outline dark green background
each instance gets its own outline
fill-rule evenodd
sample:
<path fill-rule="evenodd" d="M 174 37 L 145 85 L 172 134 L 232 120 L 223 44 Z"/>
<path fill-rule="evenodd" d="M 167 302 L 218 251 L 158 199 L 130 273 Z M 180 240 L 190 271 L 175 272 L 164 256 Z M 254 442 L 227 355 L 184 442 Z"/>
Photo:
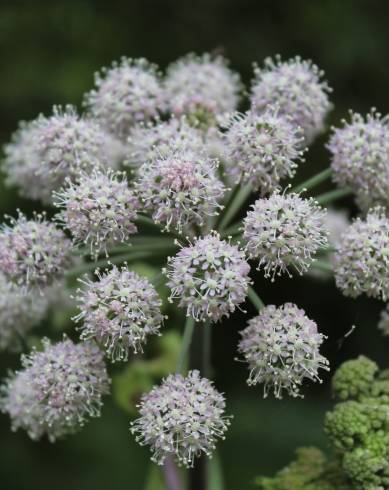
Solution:
<path fill-rule="evenodd" d="M 53 0 L 53 1 L 0 2 L 0 142 L 6 142 L 20 119 L 34 118 L 40 111 L 48 113 L 54 103 L 80 103 L 83 92 L 91 88 L 94 70 L 124 55 L 135 57 L 144 56 L 164 67 L 171 61 L 189 51 L 223 51 L 248 85 L 252 72 L 250 63 L 278 53 L 287 58 L 296 54 L 311 58 L 323 69 L 334 91 L 332 98 L 335 105 L 328 124 L 335 124 L 351 108 L 363 112 L 374 106 L 384 113 L 389 112 L 389 7 L 389 2 L 376 0 L 281 1 L 239 0 L 166 1 L 150 0 L 121 2 Z M 253 477 L 259 473 L 270 474 L 289 460 L 296 445 L 306 444 L 326 445 L 320 426 L 323 414 L 329 403 L 328 384 L 308 387 L 305 400 L 262 401 L 260 388 L 248 390 L 245 385 L 245 367 L 233 361 L 239 332 L 244 326 L 243 318 L 236 314 L 232 320 L 214 328 L 213 361 L 217 386 L 226 393 L 229 412 L 236 415 L 227 439 L 220 447 L 227 490 L 251 489 Z M 128 431 L 129 422 L 126 414 L 107 399 L 102 418 L 92 422 L 79 434 L 55 445 L 31 442 L 24 433 L 11 434 L 6 416 L 0 417 L 0 488 L 6 490 L 90 490 L 142 490 L 149 467 L 147 451 L 136 446 Z M 285 301 L 292 301 L 303 307 L 329 337 L 324 352 L 335 366 L 344 359 L 365 353 L 389 368 L 389 340 L 382 338 L 375 327 L 382 304 L 362 298 L 356 301 L 344 298 L 335 289 L 333 283 L 323 283 L 309 279 L 279 280 L 273 285 L 258 277 L 257 288 L 265 302 L 279 304 Z M 307 156 L 307 164 L 299 171 L 298 180 L 312 174 L 328 165 L 328 154 L 324 148 L 328 133 L 317 140 Z M 14 213 L 16 205 L 27 211 L 36 205 L 17 198 L 16 193 L 1 187 L 0 204 L 2 213 Z M 8 367 L 18 366 L 17 357 L 2 354 L 0 358 L 1 377 Z M 352 335 L 342 340 L 353 324 L 358 326 Z M 338 203 L 355 211 L 350 200 Z"/>

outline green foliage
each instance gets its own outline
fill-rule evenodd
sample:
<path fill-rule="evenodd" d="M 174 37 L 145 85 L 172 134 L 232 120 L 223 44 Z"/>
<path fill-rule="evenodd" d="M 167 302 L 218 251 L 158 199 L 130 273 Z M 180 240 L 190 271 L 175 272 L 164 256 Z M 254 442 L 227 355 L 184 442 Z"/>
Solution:
<path fill-rule="evenodd" d="M 175 366 L 177 361 L 180 349 L 181 341 L 179 334 L 175 331 L 171 331 L 158 338 L 157 343 L 158 354 L 150 360 L 141 359 L 130 362 L 125 369 L 113 377 L 113 392 L 117 405 L 132 416 L 137 414 L 136 406 L 142 394 L 149 391 L 157 381 L 175 370 Z"/>
<path fill-rule="evenodd" d="M 389 488 L 389 371 L 378 372 L 377 364 L 362 356 L 355 360 L 345 362 L 334 375 L 332 382 L 333 393 L 339 401 L 325 416 L 324 429 L 333 447 L 333 455 L 328 459 L 317 448 L 302 448 L 297 450 L 297 459 L 272 478 L 258 477 L 257 484 L 261 490 L 383 490 Z"/>
<path fill-rule="evenodd" d="M 255 482 L 261 490 L 352 490 L 352 488 L 346 481 L 338 463 L 334 461 L 328 461 L 325 455 L 318 449 L 314 447 L 298 448 L 296 454 L 296 460 L 282 470 L 273 478 L 259 477 Z"/>

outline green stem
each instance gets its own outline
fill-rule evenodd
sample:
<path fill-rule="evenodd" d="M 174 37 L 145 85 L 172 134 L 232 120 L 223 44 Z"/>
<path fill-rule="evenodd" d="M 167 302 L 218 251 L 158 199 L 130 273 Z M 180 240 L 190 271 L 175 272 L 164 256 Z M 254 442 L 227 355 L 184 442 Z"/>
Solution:
<path fill-rule="evenodd" d="M 154 236 L 147 239 L 141 240 L 135 240 L 128 244 L 123 244 L 113 247 L 108 250 L 109 255 L 114 255 L 119 253 L 145 251 L 145 250 L 166 249 L 174 248 L 177 246 L 174 242 L 172 238 L 162 237 L 158 236 Z M 73 255 L 82 256 L 86 256 L 90 255 L 90 249 L 86 247 L 80 249 L 76 249 L 73 251 Z"/>
<path fill-rule="evenodd" d="M 247 199 L 253 190 L 250 184 L 245 186 L 239 186 L 237 191 L 232 194 L 230 202 L 228 203 L 224 214 L 223 214 L 218 227 L 219 230 L 222 231 L 227 227 L 234 218 L 239 211 L 241 207 Z"/>
<path fill-rule="evenodd" d="M 325 170 L 314 176 L 310 178 L 304 182 L 292 188 L 290 192 L 297 193 L 301 192 L 303 190 L 307 190 L 312 189 L 312 188 L 317 186 L 326 180 L 332 175 L 332 171 L 331 168 L 329 168 Z"/>
<path fill-rule="evenodd" d="M 193 335 L 195 325 L 195 321 L 193 317 L 188 316 L 185 323 L 184 332 L 182 340 L 182 344 L 180 353 L 176 368 L 176 373 L 182 373 L 185 367 L 185 363 L 189 350 Z"/>
<path fill-rule="evenodd" d="M 330 262 L 328 262 L 324 260 L 316 260 L 312 263 L 312 267 L 316 268 L 323 271 L 333 273 L 333 267 Z"/>
<path fill-rule="evenodd" d="M 327 204 L 338 199 L 345 197 L 351 194 L 353 194 L 352 193 L 351 189 L 346 188 L 344 189 L 336 189 L 322 194 L 316 198 L 316 201 L 320 204 Z"/>
<path fill-rule="evenodd" d="M 264 303 L 251 286 L 249 286 L 248 291 L 248 296 L 253 305 L 257 308 L 258 312 L 259 311 L 266 306 L 265 305 Z"/>
<path fill-rule="evenodd" d="M 242 229 L 242 223 L 237 223 L 233 225 L 221 232 L 221 237 L 224 238 L 229 236 L 233 236 L 238 235 L 241 233 Z"/>
<path fill-rule="evenodd" d="M 89 262 L 69 270 L 66 274 L 67 278 L 75 277 L 86 272 L 93 271 L 97 268 L 103 268 L 111 264 L 115 264 L 132 261 L 145 258 L 155 254 L 150 251 L 145 250 L 136 252 L 117 255 L 108 259 L 104 259 L 93 262 Z"/>
<path fill-rule="evenodd" d="M 211 350 L 212 332 L 212 328 L 210 322 L 205 322 L 203 329 L 203 372 L 205 377 L 210 378 L 212 369 L 211 366 Z"/>

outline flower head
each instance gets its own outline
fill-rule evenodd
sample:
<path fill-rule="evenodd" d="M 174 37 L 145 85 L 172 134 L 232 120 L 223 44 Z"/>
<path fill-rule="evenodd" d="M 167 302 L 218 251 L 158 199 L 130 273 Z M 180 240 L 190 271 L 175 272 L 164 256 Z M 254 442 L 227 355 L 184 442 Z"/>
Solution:
<path fill-rule="evenodd" d="M 54 194 L 54 200 L 57 207 L 62 208 L 57 219 L 71 232 L 75 244 L 85 244 L 90 247 L 92 255 L 97 255 L 102 251 L 107 252 L 107 248 L 121 242 L 128 240 L 129 236 L 137 231 L 134 221 L 139 204 L 137 199 L 129 188 L 124 174 L 120 172 L 94 170 L 92 173 L 81 173 L 76 183 L 68 181 L 66 187 L 60 192 Z"/>
<path fill-rule="evenodd" d="M 242 338 L 239 344 L 239 349 L 248 365 L 250 372 L 247 384 L 252 385 L 263 383 L 265 398 L 271 390 L 276 398 L 281 398 L 284 390 L 290 395 L 295 397 L 300 396 L 300 389 L 302 382 L 306 379 L 322 382 L 317 374 L 319 369 L 328 369 L 328 361 L 318 351 L 325 337 L 318 332 L 316 323 L 308 318 L 303 310 L 291 303 L 287 303 L 279 307 L 270 305 L 263 308 L 257 316 L 248 321 L 248 325 L 241 333 Z"/>
<path fill-rule="evenodd" d="M 113 140 L 99 126 L 94 120 L 79 117 L 74 107 L 68 105 L 63 109 L 58 106 L 54 106 L 52 116 L 48 117 L 41 115 L 36 119 L 28 123 L 22 123 L 19 129 L 13 136 L 11 143 L 5 146 L 6 157 L 4 163 L 8 185 L 18 185 L 23 196 L 35 199 L 40 199 L 46 203 L 51 203 L 51 195 L 53 190 L 58 190 L 64 182 L 66 177 L 75 178 L 81 170 L 89 171 L 97 166 L 108 165 L 117 166 L 117 159 L 114 155 Z"/>
<path fill-rule="evenodd" d="M 174 115 L 179 116 L 185 114 L 192 123 L 206 128 L 215 124 L 218 115 L 235 110 L 239 101 L 242 88 L 239 75 L 231 71 L 226 60 L 220 56 L 212 57 L 209 53 L 201 56 L 190 54 L 173 63 L 168 68 L 164 84 L 169 108 Z"/>
<path fill-rule="evenodd" d="M 294 193 L 282 194 L 276 192 L 268 198 L 258 199 L 254 204 L 244 220 L 244 228 L 243 237 L 247 241 L 246 249 L 250 258 L 259 259 L 259 268 L 263 267 L 266 277 L 270 277 L 274 280 L 275 275 L 280 275 L 286 272 L 291 277 L 290 268 L 295 269 L 300 274 L 306 271 L 314 259 L 315 254 L 319 248 L 327 245 L 327 233 L 324 222 L 325 218 L 325 213 L 312 198 L 305 199 Z"/>
<path fill-rule="evenodd" d="M 25 287 L 45 287 L 63 276 L 71 261 L 70 248 L 70 242 L 63 232 L 57 229 L 53 223 L 47 221 L 44 214 L 35 214 L 33 220 L 29 220 L 20 212 L 18 218 L 10 218 L 10 225 L 3 225 L 0 234 L 0 270 L 8 280 Z"/>
<path fill-rule="evenodd" d="M 244 254 L 238 247 L 220 239 L 217 233 L 213 232 L 203 238 L 196 238 L 193 244 L 182 248 L 177 255 L 169 259 L 167 274 L 169 279 L 168 284 L 171 290 L 171 298 L 178 298 L 180 307 L 185 308 L 188 316 L 192 316 L 197 320 L 204 321 L 208 319 L 215 322 L 235 311 L 236 307 L 245 300 L 250 280 L 248 275 L 250 270 Z"/>
<path fill-rule="evenodd" d="M 135 184 L 139 197 L 143 204 L 145 209 L 151 211 L 153 220 L 157 223 L 162 223 L 168 231 L 172 226 L 179 231 L 191 224 L 203 225 L 205 220 L 209 216 L 215 216 L 221 207 L 219 201 L 223 195 L 226 188 L 217 176 L 216 172 L 218 161 L 208 157 L 206 153 L 195 153 L 189 150 L 179 151 L 173 149 L 166 155 L 146 163 L 139 169 L 138 178 Z"/>
<path fill-rule="evenodd" d="M 347 296 L 356 297 L 363 293 L 373 297 L 385 299 L 389 298 L 389 219 L 385 216 L 383 208 L 378 207 L 370 210 L 365 220 L 358 218 L 344 231 L 341 242 L 337 248 L 334 258 L 334 270 L 337 287 Z"/>
<path fill-rule="evenodd" d="M 195 457 L 199 457 L 202 453 L 211 456 L 218 438 L 224 438 L 224 434 L 230 424 L 229 417 L 224 416 L 225 408 L 225 401 L 223 395 L 216 390 L 208 379 L 200 377 L 199 371 L 189 371 L 186 378 L 179 374 L 171 375 L 164 379 L 161 385 L 154 388 L 142 397 L 140 405 L 140 417 L 132 425 L 131 432 L 137 435 L 136 440 L 142 445 L 149 445 L 153 453 L 152 460 L 158 464 L 163 464 L 167 456 L 174 455 L 178 462 L 188 467 L 193 467 Z"/>
<path fill-rule="evenodd" d="M 11 349 L 16 349 L 20 347 L 20 342 L 26 335 L 29 330 L 40 322 L 46 314 L 48 307 L 48 300 L 35 292 L 26 292 L 5 278 L 3 274 L 0 274 L 0 350 Z"/>
<path fill-rule="evenodd" d="M 236 182 L 241 182 L 252 185 L 254 189 L 260 190 L 262 194 L 278 189 L 280 180 L 294 175 L 298 160 L 302 160 L 303 151 L 301 151 L 302 133 L 298 127 L 291 123 L 290 116 L 279 115 L 277 108 L 271 107 L 261 114 L 251 111 L 236 116 L 230 121 L 228 129 L 224 136 L 226 148 L 227 171 Z"/>
<path fill-rule="evenodd" d="M 185 117 L 178 119 L 173 117 L 167 121 L 159 122 L 155 125 L 151 124 L 146 124 L 134 126 L 131 131 L 128 140 L 128 156 L 126 165 L 138 167 L 145 163 L 169 156 L 172 151 L 181 151 L 188 150 L 194 153 L 202 152 L 204 147 L 204 142 L 200 132 L 195 128 L 188 124 Z"/>
<path fill-rule="evenodd" d="M 95 89 L 86 94 L 84 104 L 91 113 L 95 117 L 102 123 L 105 128 L 121 140 L 126 139 L 132 126 L 142 122 L 152 120 L 158 117 L 159 112 L 164 109 L 164 98 L 157 67 L 144 59 L 129 59 L 124 57 L 118 62 L 114 62 L 111 68 L 103 68 L 100 73 L 95 74 Z"/>
<path fill-rule="evenodd" d="M 142 351 L 142 347 L 149 335 L 158 334 L 163 321 L 161 310 L 162 303 L 157 293 L 152 285 L 148 280 L 129 270 L 124 266 L 120 269 L 114 267 L 109 271 L 101 272 L 97 269 L 96 273 L 98 280 L 94 282 L 85 277 L 83 281 L 85 287 L 78 290 L 79 295 L 77 299 L 81 313 L 75 317 L 76 322 L 83 319 L 81 339 L 95 339 L 103 344 L 107 354 L 112 361 L 118 361 L 127 360 L 131 349 L 135 352 Z"/>
<path fill-rule="evenodd" d="M 351 188 L 357 198 L 358 204 L 363 210 L 367 210 L 374 205 L 380 205 L 389 208 L 389 116 L 383 117 L 373 109 L 365 118 L 359 114 L 351 112 L 351 122 L 343 121 L 343 128 L 334 128 L 328 147 L 332 155 L 331 165 L 333 172 L 334 179 L 339 185 Z"/>
<path fill-rule="evenodd" d="M 31 438 L 35 440 L 39 439 L 46 434 L 51 442 L 58 438 L 75 431 L 84 425 L 88 417 L 95 417 L 100 415 L 102 396 L 108 392 L 109 382 L 102 354 L 95 344 L 88 342 L 76 344 L 67 339 L 53 345 L 45 338 L 43 351 L 33 351 L 29 356 L 22 356 L 23 370 L 12 374 L 1 388 L 0 407 L 3 412 L 10 414 L 13 430 L 22 429 L 26 430 Z"/>
<path fill-rule="evenodd" d="M 295 124 L 303 129 L 306 143 L 310 143 L 319 132 L 323 131 L 324 120 L 331 106 L 327 93 L 331 91 L 326 82 L 322 81 L 323 73 L 313 62 L 296 57 L 283 63 L 278 55 L 275 60 L 269 58 L 265 59 L 264 68 L 255 67 L 255 77 L 252 84 L 251 103 L 254 111 L 263 112 L 267 106 L 275 104 L 279 107 L 280 113 L 289 115 Z"/>

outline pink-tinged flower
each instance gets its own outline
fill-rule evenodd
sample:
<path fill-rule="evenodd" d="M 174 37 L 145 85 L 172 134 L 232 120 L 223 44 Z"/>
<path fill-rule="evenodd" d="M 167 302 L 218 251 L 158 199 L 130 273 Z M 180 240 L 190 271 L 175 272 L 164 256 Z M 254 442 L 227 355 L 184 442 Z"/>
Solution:
<path fill-rule="evenodd" d="M 102 353 L 94 343 L 90 342 L 75 344 L 67 339 L 52 345 L 48 340 L 44 339 L 42 352 L 34 350 L 29 356 L 22 356 L 23 370 L 11 374 L 1 387 L 0 402 L 0 409 L 10 416 L 13 430 L 24 429 L 33 440 L 37 440 L 46 435 L 52 443 L 58 438 L 74 432 L 84 425 L 89 417 L 96 417 L 100 415 L 102 403 L 102 396 L 109 392 L 109 381 Z"/>
<path fill-rule="evenodd" d="M 84 104 L 91 114 L 99 120 L 105 128 L 118 138 L 125 141 L 132 127 L 142 122 L 156 119 L 164 107 L 164 96 L 157 67 L 143 58 L 131 59 L 123 57 L 119 62 L 114 62 L 110 68 L 104 68 L 95 75 L 95 88 L 85 95 Z"/>
<path fill-rule="evenodd" d="M 369 211 L 365 220 L 358 218 L 346 229 L 338 246 L 334 258 L 334 270 L 337 287 L 347 296 L 356 297 L 364 293 L 372 297 L 381 298 L 385 300 L 389 298 L 389 220 L 386 216 L 383 208 L 377 207 Z"/>
<path fill-rule="evenodd" d="M 201 378 L 197 370 L 189 372 L 186 378 L 179 374 L 171 375 L 162 381 L 161 385 L 153 388 L 149 393 L 143 395 L 139 407 L 140 417 L 130 425 L 132 433 L 136 434 L 136 439 L 142 446 L 149 445 L 153 454 L 151 460 L 162 466 L 167 456 L 174 456 L 179 463 L 187 467 L 193 467 L 195 458 L 203 454 L 211 456 L 218 439 L 224 439 L 224 435 L 230 424 L 230 417 L 225 416 L 225 397 L 215 389 L 211 381 L 205 378 Z"/>
<path fill-rule="evenodd" d="M 367 211 L 371 206 L 380 205 L 389 208 L 389 116 L 383 117 L 373 109 L 365 118 L 359 114 L 351 112 L 351 122 L 343 121 L 343 128 L 333 128 L 333 133 L 329 142 L 328 147 L 332 155 L 331 166 L 335 182 L 341 186 L 348 187 L 353 191 L 362 210 Z"/>
<path fill-rule="evenodd" d="M 264 112 L 269 105 L 275 105 L 279 107 L 280 114 L 286 114 L 290 116 L 295 124 L 303 129 L 306 143 L 312 142 L 316 135 L 323 131 L 325 118 L 331 107 L 328 95 L 331 91 L 326 82 L 322 80 L 324 73 L 309 60 L 302 60 L 299 56 L 284 62 L 277 56 L 274 60 L 270 58 L 265 59 L 263 68 L 255 67 L 255 77 L 252 83 L 251 96 L 252 109 L 260 113 Z"/>
<path fill-rule="evenodd" d="M 23 287 L 35 287 L 42 288 L 63 277 L 71 262 L 71 242 L 61 230 L 57 229 L 54 223 L 47 221 L 44 214 L 35 214 L 33 219 L 29 220 L 20 212 L 17 218 L 10 218 L 10 225 L 3 224 L 0 233 L 0 270 L 7 279 Z"/>
<path fill-rule="evenodd" d="M 298 161 L 302 161 L 303 152 L 301 148 L 302 139 L 302 131 L 291 122 L 290 116 L 280 115 L 277 108 L 269 107 L 261 114 L 251 111 L 234 116 L 229 123 L 227 131 L 224 135 L 226 168 L 227 172 L 236 183 L 251 184 L 253 188 L 265 194 L 278 189 L 282 178 L 293 177 Z"/>
<path fill-rule="evenodd" d="M 259 260 L 258 268 L 264 268 L 265 277 L 271 277 L 273 281 L 276 276 L 286 273 L 291 276 L 291 270 L 295 270 L 300 274 L 306 271 L 314 260 L 314 256 L 319 249 L 326 246 L 328 232 L 325 225 L 325 218 L 326 214 L 316 203 L 313 198 L 303 198 L 297 194 L 276 192 L 268 198 L 258 199 L 254 204 L 244 220 L 244 227 L 243 236 L 246 241 L 246 250 L 250 258 Z"/>
<path fill-rule="evenodd" d="M 168 284 L 171 290 L 171 299 L 175 298 L 179 300 L 179 306 L 185 308 L 187 316 L 192 316 L 197 320 L 204 321 L 208 319 L 215 322 L 235 311 L 236 307 L 245 300 L 250 282 L 249 274 L 250 268 L 242 251 L 238 247 L 220 239 L 217 233 L 213 232 L 203 238 L 196 238 L 193 243 L 181 249 L 176 256 L 169 258 L 168 268 L 166 272 L 169 279 Z"/>
<path fill-rule="evenodd" d="M 82 173 L 76 182 L 67 181 L 67 186 L 59 192 L 54 194 L 55 205 L 62 210 L 56 217 L 62 225 L 69 230 L 76 245 L 84 244 L 89 247 L 92 255 L 96 256 L 103 251 L 107 254 L 108 248 L 116 244 L 127 241 L 131 235 L 138 231 L 134 223 L 140 203 L 129 186 L 124 173 L 119 172 L 94 170 L 90 173 Z"/>
<path fill-rule="evenodd" d="M 139 352 L 150 335 L 158 334 L 164 319 L 161 310 L 162 303 L 154 287 L 146 278 L 142 277 L 123 266 L 122 268 L 113 267 L 112 270 L 103 272 L 96 271 L 98 281 L 92 281 L 86 277 L 82 280 L 84 287 L 78 290 L 77 300 L 79 305 L 80 314 L 74 318 L 77 322 L 83 320 L 80 327 L 82 339 L 95 339 L 102 344 L 107 354 L 112 361 L 127 361 L 130 351 Z"/>
<path fill-rule="evenodd" d="M 241 333 L 242 338 L 239 344 L 239 351 L 243 356 L 248 365 L 250 372 L 248 380 L 249 385 L 263 384 L 265 398 L 271 390 L 276 398 L 281 398 L 284 391 L 294 397 L 300 396 L 300 388 L 305 379 L 322 382 L 318 374 L 319 369 L 328 370 L 328 361 L 320 354 L 319 349 L 325 337 L 318 332 L 316 323 L 307 317 L 304 311 L 291 303 L 287 303 L 279 307 L 270 305 L 263 308 L 256 317 L 249 320 L 248 325 Z"/>

